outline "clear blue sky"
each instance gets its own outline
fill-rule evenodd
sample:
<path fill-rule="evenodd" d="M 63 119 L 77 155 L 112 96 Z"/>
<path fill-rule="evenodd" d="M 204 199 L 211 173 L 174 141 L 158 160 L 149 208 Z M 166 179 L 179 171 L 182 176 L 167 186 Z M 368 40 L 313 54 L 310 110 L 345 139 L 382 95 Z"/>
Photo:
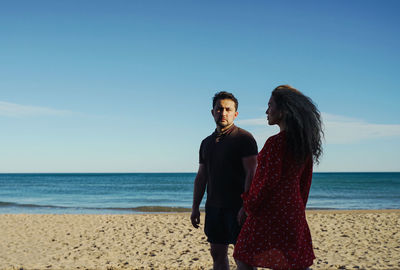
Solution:
<path fill-rule="evenodd" d="M 253 133 L 260 149 L 267 138 L 277 132 L 276 128 L 267 127 L 264 113 L 271 90 L 279 84 L 290 84 L 312 98 L 323 114 L 326 136 L 325 153 L 316 171 L 400 171 L 400 67 L 400 1 L 353 1 L 164 1 L 17 1 L 2 1 L 0 11 L 0 142 L 0 172 L 195 172 L 198 165 L 198 150 L 201 140 L 212 132 L 215 126 L 210 113 L 212 96 L 219 90 L 232 91 L 239 100 L 239 114 L 237 124 Z"/>

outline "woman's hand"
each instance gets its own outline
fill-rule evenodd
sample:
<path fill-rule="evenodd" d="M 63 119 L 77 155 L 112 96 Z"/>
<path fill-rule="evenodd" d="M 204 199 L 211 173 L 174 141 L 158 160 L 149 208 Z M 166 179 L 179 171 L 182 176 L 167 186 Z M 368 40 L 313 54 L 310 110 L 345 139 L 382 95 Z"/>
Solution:
<path fill-rule="evenodd" d="M 243 207 L 239 210 L 237 217 L 238 224 L 241 226 L 243 225 L 247 217 L 247 213 L 245 211 Z"/>

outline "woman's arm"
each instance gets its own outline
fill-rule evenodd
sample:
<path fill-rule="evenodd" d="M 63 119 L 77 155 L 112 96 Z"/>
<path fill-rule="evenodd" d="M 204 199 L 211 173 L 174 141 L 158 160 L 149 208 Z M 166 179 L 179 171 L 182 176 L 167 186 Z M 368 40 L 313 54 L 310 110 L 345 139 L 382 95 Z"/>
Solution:
<path fill-rule="evenodd" d="M 313 169 L 313 163 L 312 158 L 309 158 L 306 164 L 301 177 L 300 180 L 300 192 L 303 202 L 305 208 L 307 203 L 311 185 Z"/>
<path fill-rule="evenodd" d="M 282 171 L 282 167 L 284 155 L 283 143 L 282 138 L 274 137 L 274 138 L 267 140 L 263 153 L 261 153 L 260 162 L 257 167 L 256 174 L 253 181 L 249 191 L 242 194 L 242 196 L 246 213 L 253 214 L 257 212 L 262 205 L 271 190 L 280 182 L 281 178 Z"/>

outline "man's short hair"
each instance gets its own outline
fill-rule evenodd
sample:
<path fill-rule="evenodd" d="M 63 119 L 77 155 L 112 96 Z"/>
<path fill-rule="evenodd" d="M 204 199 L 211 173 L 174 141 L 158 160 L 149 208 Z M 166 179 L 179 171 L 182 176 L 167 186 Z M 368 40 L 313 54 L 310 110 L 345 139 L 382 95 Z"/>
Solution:
<path fill-rule="evenodd" d="M 217 93 L 216 93 L 213 98 L 213 108 L 214 108 L 217 101 L 220 100 L 227 99 L 232 100 L 235 104 L 235 109 L 237 112 L 238 106 L 238 101 L 233 94 L 225 91 L 221 91 Z"/>

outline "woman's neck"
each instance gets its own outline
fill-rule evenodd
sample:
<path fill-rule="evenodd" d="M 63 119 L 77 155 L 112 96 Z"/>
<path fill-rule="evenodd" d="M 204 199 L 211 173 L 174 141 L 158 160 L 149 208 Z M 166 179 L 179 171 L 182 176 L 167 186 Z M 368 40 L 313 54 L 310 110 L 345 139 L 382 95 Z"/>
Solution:
<path fill-rule="evenodd" d="M 286 126 L 283 122 L 279 122 L 281 123 L 278 123 L 279 129 L 280 127 L 280 132 L 285 131 L 286 130 Z"/>

